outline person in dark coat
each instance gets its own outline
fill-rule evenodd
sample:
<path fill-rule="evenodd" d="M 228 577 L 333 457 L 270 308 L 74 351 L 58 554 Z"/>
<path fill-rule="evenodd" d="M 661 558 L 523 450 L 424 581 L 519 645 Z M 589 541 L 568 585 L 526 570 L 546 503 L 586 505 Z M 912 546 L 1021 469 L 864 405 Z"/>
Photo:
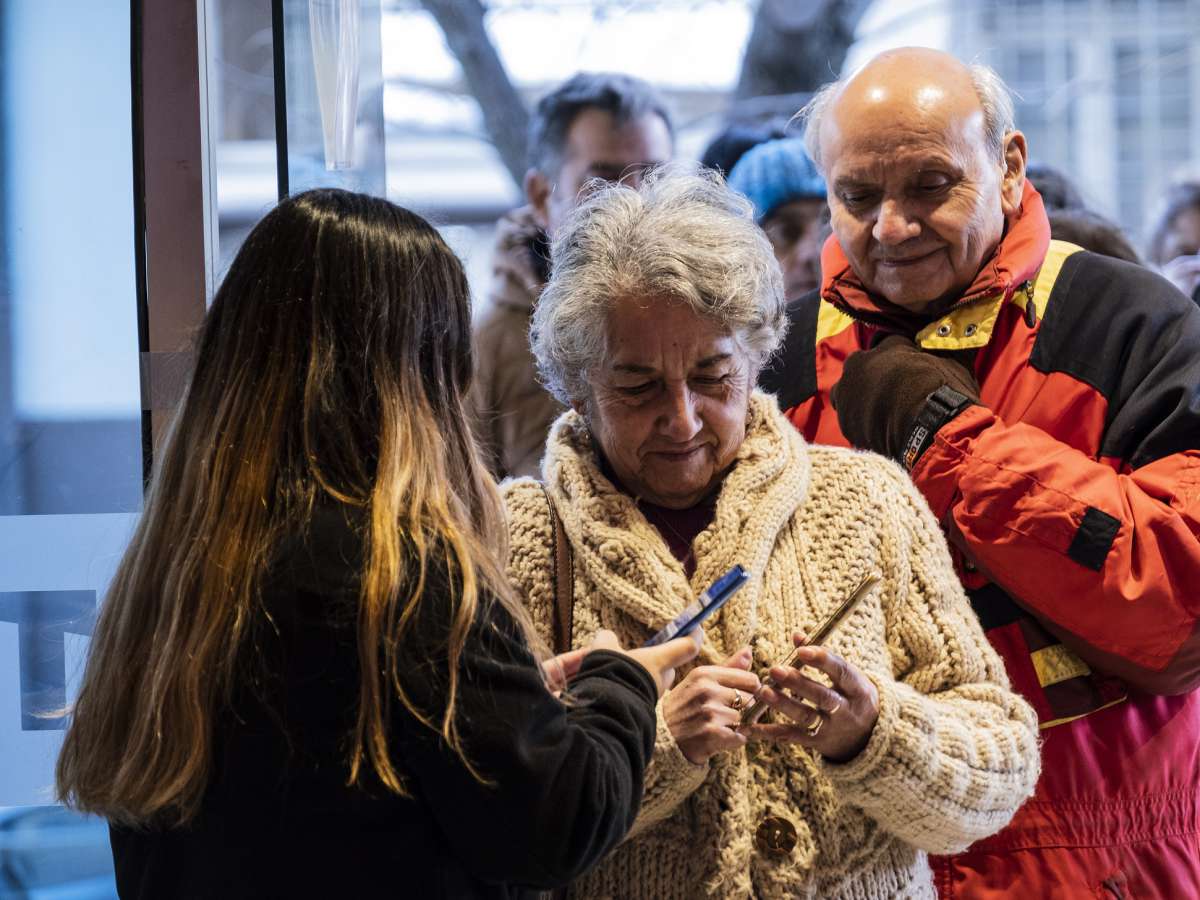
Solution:
<path fill-rule="evenodd" d="M 383 200 L 336 190 L 314 190 L 283 201 L 249 235 L 214 301 L 199 338 L 192 381 L 157 465 L 142 517 L 105 601 L 56 772 L 59 797 L 71 807 L 108 817 L 119 893 L 132 898 L 347 897 L 508 897 L 565 884 L 598 861 L 625 836 L 638 811 L 656 728 L 655 705 L 677 666 L 696 655 L 693 637 L 626 653 L 607 632 L 579 651 L 550 658 L 503 573 L 503 527 L 497 491 L 479 458 L 464 412 L 471 371 L 469 290 L 460 263 L 426 220 Z"/>
<path fill-rule="evenodd" d="M 748 151 L 762 143 L 787 137 L 786 123 L 756 124 L 735 123 L 729 125 L 711 139 L 701 154 L 699 161 L 701 166 L 718 171 L 728 179 L 735 166 Z"/>
<path fill-rule="evenodd" d="M 1139 264 L 1143 262 L 1119 225 L 1100 213 L 1088 207 L 1080 190 L 1066 173 L 1059 169 L 1044 163 L 1031 162 L 1026 166 L 1025 178 L 1037 190 L 1049 221 L 1051 239 L 1069 242 L 1092 252 Z"/>
<path fill-rule="evenodd" d="M 1083 194 L 1070 177 L 1060 169 L 1045 163 L 1031 161 L 1026 167 L 1026 178 L 1038 192 L 1042 199 L 1044 207 L 1048 213 L 1057 210 L 1075 210 L 1087 208 L 1088 204 L 1084 201 Z"/>
<path fill-rule="evenodd" d="M 1070 243 L 1095 253 L 1141 265 L 1141 258 L 1118 225 L 1097 212 L 1084 208 L 1048 209 L 1046 213 L 1052 239 Z"/>

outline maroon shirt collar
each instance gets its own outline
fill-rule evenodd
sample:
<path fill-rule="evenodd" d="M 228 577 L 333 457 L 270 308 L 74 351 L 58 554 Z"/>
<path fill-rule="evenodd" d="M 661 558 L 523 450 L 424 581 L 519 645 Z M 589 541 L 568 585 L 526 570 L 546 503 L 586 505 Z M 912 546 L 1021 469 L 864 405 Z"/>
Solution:
<path fill-rule="evenodd" d="M 680 510 L 659 506 L 636 496 L 619 481 L 604 455 L 597 450 L 601 471 L 618 490 L 634 499 L 639 509 L 664 540 L 674 557 L 682 564 L 689 579 L 694 575 L 696 564 L 692 545 L 695 539 L 713 521 L 719 491 L 714 491 L 694 506 Z"/>

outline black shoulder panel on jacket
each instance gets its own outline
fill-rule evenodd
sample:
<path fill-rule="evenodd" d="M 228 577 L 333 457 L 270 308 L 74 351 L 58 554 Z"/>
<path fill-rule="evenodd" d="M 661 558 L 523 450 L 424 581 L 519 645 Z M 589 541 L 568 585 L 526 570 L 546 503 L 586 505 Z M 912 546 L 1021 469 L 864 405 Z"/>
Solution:
<path fill-rule="evenodd" d="M 1029 364 L 1042 373 L 1064 372 L 1094 387 L 1108 402 L 1106 428 L 1099 454 L 1124 459 L 1134 468 L 1183 450 L 1200 447 L 1200 309 L 1161 276 L 1138 265 L 1088 252 L 1077 252 L 1065 261 L 1049 300 Z"/>
<path fill-rule="evenodd" d="M 817 323 L 821 301 L 819 289 L 815 289 L 790 302 L 787 309 L 789 327 L 782 346 L 759 376 L 758 384 L 761 389 L 777 396 L 779 407 L 786 411 L 811 397 L 817 390 L 815 351 Z"/>

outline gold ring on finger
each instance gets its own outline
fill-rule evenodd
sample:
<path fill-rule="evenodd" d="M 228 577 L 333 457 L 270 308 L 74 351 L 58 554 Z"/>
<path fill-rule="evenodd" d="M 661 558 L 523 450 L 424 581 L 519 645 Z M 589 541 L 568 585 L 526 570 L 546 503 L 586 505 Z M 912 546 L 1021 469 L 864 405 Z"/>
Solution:
<path fill-rule="evenodd" d="M 731 708 L 739 712 L 744 706 L 744 698 L 742 692 L 737 689 L 733 689 L 734 697 L 730 704 Z"/>

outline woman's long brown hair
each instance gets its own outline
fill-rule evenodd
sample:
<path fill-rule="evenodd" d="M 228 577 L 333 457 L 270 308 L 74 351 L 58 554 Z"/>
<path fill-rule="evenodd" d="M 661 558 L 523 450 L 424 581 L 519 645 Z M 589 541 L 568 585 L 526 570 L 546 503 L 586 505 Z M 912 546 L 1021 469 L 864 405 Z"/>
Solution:
<path fill-rule="evenodd" d="M 123 824 L 184 824 L 195 816 L 212 770 L 213 723 L 242 675 L 252 622 L 262 615 L 260 581 L 281 538 L 304 527 L 316 502 L 331 499 L 365 509 L 364 557 L 357 628 L 360 680 L 357 719 L 349 738 L 349 782 L 358 784 L 369 770 L 391 791 L 406 793 L 404 777 L 389 754 L 388 729 L 393 698 L 445 738 L 469 767 L 454 717 L 460 655 L 482 603 L 500 602 L 530 636 L 529 620 L 507 587 L 501 565 L 503 530 L 498 495 L 475 450 L 463 404 L 471 373 L 469 289 L 460 263 L 435 230 L 420 217 L 380 199 L 334 190 L 316 190 L 282 201 L 248 236 L 215 298 L 201 331 L 193 378 L 155 470 L 144 511 L 100 612 L 81 688 L 58 761 L 57 790 L 62 802 Z M 443 709 L 431 714 L 410 702 L 398 660 L 419 605 L 426 602 L 449 603 L 447 695 Z M 423 596 L 431 566 L 442 566 L 452 591 Z"/>

